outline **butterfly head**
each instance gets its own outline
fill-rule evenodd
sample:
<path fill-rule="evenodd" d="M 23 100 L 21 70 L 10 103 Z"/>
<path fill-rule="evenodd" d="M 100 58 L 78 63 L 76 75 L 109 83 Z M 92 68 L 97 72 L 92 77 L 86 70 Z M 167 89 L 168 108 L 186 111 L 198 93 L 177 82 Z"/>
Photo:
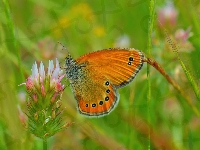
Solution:
<path fill-rule="evenodd" d="M 62 50 L 66 50 L 67 54 L 66 58 L 65 59 L 65 65 L 66 73 L 66 77 L 70 80 L 71 79 L 72 81 L 74 77 L 73 73 L 74 75 L 77 70 L 77 68 L 76 70 L 77 66 L 76 62 L 72 57 L 68 50 L 66 48 L 62 43 L 58 41 L 58 45 L 59 43 L 62 47 Z"/>

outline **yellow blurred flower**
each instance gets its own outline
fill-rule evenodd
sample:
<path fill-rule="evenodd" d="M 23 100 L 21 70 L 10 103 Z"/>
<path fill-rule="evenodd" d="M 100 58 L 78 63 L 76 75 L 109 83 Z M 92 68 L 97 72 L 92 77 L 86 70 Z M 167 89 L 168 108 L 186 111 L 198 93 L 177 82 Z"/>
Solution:
<path fill-rule="evenodd" d="M 90 6 L 86 3 L 81 3 L 73 7 L 72 8 L 70 12 L 70 14 L 74 15 L 74 17 L 79 17 L 77 16 L 81 15 L 85 17 L 91 16 L 90 17 L 91 20 L 95 20 L 95 17 L 93 12 Z"/>
<path fill-rule="evenodd" d="M 86 3 L 80 3 L 76 5 L 71 8 L 66 15 L 65 15 L 58 20 L 58 23 L 57 23 L 53 25 L 54 31 L 54 36 L 56 37 L 60 37 L 62 35 L 62 31 L 59 29 L 64 29 L 69 27 L 71 25 L 75 23 L 73 22 L 81 19 L 79 18 L 82 18 L 86 20 L 95 21 L 96 19 L 96 18 L 91 7 Z"/>
<path fill-rule="evenodd" d="M 96 36 L 99 37 L 103 37 L 105 35 L 105 31 L 104 27 L 100 26 L 96 27 L 95 27 L 93 31 Z"/>

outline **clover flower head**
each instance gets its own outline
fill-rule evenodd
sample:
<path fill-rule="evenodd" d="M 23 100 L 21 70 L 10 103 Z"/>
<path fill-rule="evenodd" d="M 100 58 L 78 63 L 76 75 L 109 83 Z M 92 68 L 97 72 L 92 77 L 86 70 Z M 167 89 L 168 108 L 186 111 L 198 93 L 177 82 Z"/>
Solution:
<path fill-rule="evenodd" d="M 61 69 L 58 61 L 56 58 L 56 62 L 55 67 L 52 60 L 49 60 L 48 70 L 49 71 L 45 72 L 45 68 L 42 62 L 40 64 L 38 69 L 38 67 L 36 61 L 33 65 L 31 69 L 32 73 L 27 79 L 25 83 L 27 92 L 28 94 L 28 99 L 27 103 L 28 111 L 27 115 L 28 117 L 28 127 L 29 131 L 38 137 L 43 138 L 43 139 L 49 137 L 53 135 L 64 128 L 65 128 L 65 124 L 62 123 L 61 114 L 62 116 L 61 103 L 60 105 L 61 101 L 62 94 L 64 90 L 64 86 L 61 82 L 63 78 L 65 75 Z M 59 107 L 58 107 L 57 103 L 60 103 Z"/>

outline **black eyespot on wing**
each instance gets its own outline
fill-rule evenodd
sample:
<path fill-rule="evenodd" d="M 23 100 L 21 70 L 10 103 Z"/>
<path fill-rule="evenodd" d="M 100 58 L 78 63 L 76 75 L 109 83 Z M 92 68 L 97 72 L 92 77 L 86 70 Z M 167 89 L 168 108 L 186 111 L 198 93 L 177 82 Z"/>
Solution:
<path fill-rule="evenodd" d="M 110 93 L 110 92 L 109 88 L 107 91 L 106 89 L 106 93 Z"/>
<path fill-rule="evenodd" d="M 105 98 L 105 101 L 108 101 L 109 99 L 109 97 L 107 95 Z"/>
<path fill-rule="evenodd" d="M 100 100 L 99 105 L 103 105 L 103 101 L 101 101 Z"/>
<path fill-rule="evenodd" d="M 96 104 L 94 103 L 93 102 L 92 107 L 96 107 Z"/>
<path fill-rule="evenodd" d="M 131 65 L 131 62 L 128 62 L 128 65 Z"/>
<path fill-rule="evenodd" d="M 84 105 L 87 107 L 88 107 L 88 104 Z"/>
<path fill-rule="evenodd" d="M 129 61 L 133 61 L 133 57 L 129 57 Z"/>
<path fill-rule="evenodd" d="M 108 86 L 110 83 L 108 81 L 104 84 Z"/>

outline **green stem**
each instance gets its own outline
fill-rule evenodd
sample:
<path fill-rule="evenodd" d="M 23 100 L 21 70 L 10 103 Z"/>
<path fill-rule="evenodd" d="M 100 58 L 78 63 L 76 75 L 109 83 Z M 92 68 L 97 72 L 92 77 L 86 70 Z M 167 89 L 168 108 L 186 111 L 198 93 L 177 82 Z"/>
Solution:
<path fill-rule="evenodd" d="M 149 6 L 150 14 L 149 21 L 148 36 L 148 57 L 150 57 L 151 53 L 152 46 L 152 42 L 151 38 L 153 29 L 155 14 L 155 0 L 150 0 L 149 4 L 150 8 Z M 148 63 L 147 68 L 147 83 L 148 87 L 147 100 L 147 104 L 148 110 L 147 108 L 148 117 L 148 121 L 150 124 L 151 120 L 150 111 L 151 93 L 151 88 L 150 73 L 150 67 Z M 152 149 L 151 148 L 151 130 L 149 127 L 148 143 L 148 150 Z"/>
<path fill-rule="evenodd" d="M 45 137 L 43 140 L 43 150 L 47 150 L 47 139 Z"/>
<path fill-rule="evenodd" d="M 200 101 L 200 92 L 198 86 L 194 80 L 192 76 L 188 70 L 183 62 L 180 57 L 178 51 L 176 52 L 177 56 L 177 57 L 182 67 L 182 68 L 184 71 L 186 75 L 186 76 L 190 83 L 193 89 L 198 100 Z"/>

